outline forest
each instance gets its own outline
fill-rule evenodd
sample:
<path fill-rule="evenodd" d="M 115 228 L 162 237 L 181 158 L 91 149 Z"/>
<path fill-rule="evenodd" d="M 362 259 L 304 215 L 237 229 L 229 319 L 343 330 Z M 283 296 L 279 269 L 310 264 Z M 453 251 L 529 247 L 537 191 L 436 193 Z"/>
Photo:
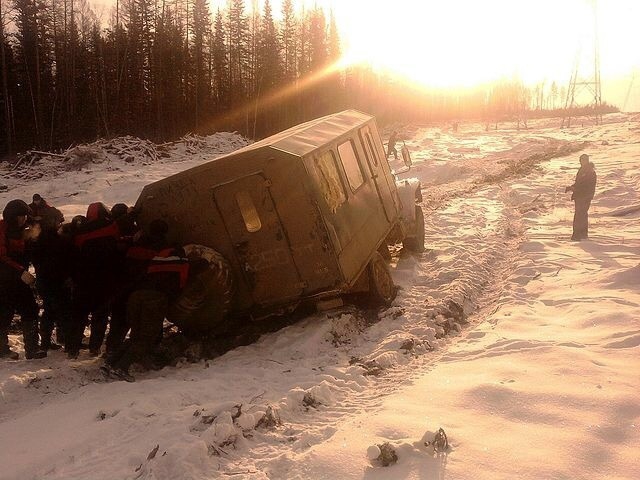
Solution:
<path fill-rule="evenodd" d="M 274 12 L 268 0 L 258 9 L 256 1 L 228 0 L 224 8 L 212 11 L 207 0 L 118 0 L 105 19 L 98 16 L 86 0 L 0 0 L 0 156 L 26 149 L 56 150 L 99 137 L 133 135 L 158 141 L 172 140 L 189 132 L 205 134 L 221 130 L 233 130 L 255 140 L 305 120 L 346 108 L 357 108 L 377 115 L 382 122 L 450 120 L 480 117 L 488 122 L 506 118 L 521 120 L 532 110 L 540 112 L 560 108 L 564 91 L 556 85 L 528 88 L 516 77 L 459 91 L 429 90 L 363 64 L 345 65 L 341 63 L 341 39 L 333 12 L 298 4 L 293 0 L 283 0 L 281 11 Z"/>

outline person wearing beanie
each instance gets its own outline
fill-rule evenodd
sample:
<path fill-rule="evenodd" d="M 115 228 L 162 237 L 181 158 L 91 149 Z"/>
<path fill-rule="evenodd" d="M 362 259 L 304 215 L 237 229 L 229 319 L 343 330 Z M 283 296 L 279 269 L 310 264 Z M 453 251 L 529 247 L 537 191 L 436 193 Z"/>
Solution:
<path fill-rule="evenodd" d="M 98 356 L 106 333 L 109 311 L 109 304 L 116 287 L 118 269 L 120 265 L 117 244 L 120 234 L 117 224 L 112 220 L 109 210 L 100 201 L 88 205 L 86 220 L 78 225 L 73 234 L 72 242 L 75 248 L 74 283 L 74 293 L 72 303 L 72 318 L 69 334 L 65 339 L 65 350 L 70 358 L 77 358 L 82 345 L 82 339 L 89 314 L 91 314 L 91 333 L 89 345 L 92 356 Z"/>
<path fill-rule="evenodd" d="M 4 208 L 0 222 L 0 358 L 18 359 L 18 353 L 9 349 L 8 336 L 8 331 L 15 312 L 20 315 L 25 352 L 25 357 L 29 359 L 46 357 L 46 352 L 40 350 L 37 330 L 38 308 L 31 288 L 36 278 L 29 273 L 29 260 L 27 256 L 25 245 L 25 234 L 28 229 L 27 221 L 31 212 L 26 202 L 19 200 L 11 200 Z"/>
<path fill-rule="evenodd" d="M 571 200 L 575 202 L 575 208 L 573 222 L 573 232 L 571 240 L 578 241 L 588 239 L 588 212 L 592 200 L 594 196 L 597 180 L 594 164 L 590 162 L 590 157 L 586 154 L 582 154 L 579 159 L 581 165 L 577 173 L 574 184 L 565 188 L 565 192 L 572 192 Z"/>

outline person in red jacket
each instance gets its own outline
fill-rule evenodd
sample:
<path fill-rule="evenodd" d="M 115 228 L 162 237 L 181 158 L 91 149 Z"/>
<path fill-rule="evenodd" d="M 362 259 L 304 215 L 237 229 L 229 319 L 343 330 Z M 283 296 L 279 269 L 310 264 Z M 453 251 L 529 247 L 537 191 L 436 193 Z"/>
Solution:
<path fill-rule="evenodd" d="M 39 341 L 37 329 L 38 308 L 31 287 L 35 283 L 35 279 L 28 271 L 29 263 L 26 252 L 25 243 L 25 234 L 27 230 L 27 220 L 30 213 L 28 205 L 23 200 L 11 200 L 5 207 L 2 214 L 3 218 L 0 222 L 0 358 L 18 359 L 18 353 L 9 349 L 8 338 L 8 331 L 15 312 L 19 312 L 24 342 L 25 354 L 26 359 L 46 357 L 46 352 L 41 350 L 38 345 Z"/>
<path fill-rule="evenodd" d="M 91 335 L 89 343 L 90 352 L 94 356 L 99 355 L 106 331 L 109 311 L 109 303 L 115 293 L 118 270 L 122 267 L 117 245 L 120 234 L 117 224 L 113 221 L 107 208 L 102 203 L 96 202 L 88 206 L 86 221 L 78 226 L 73 236 L 73 243 L 76 249 L 73 279 L 74 287 L 72 306 L 72 320 L 68 336 L 65 340 L 65 350 L 70 358 L 77 358 L 81 347 L 84 330 L 89 314 L 91 314 Z"/>
<path fill-rule="evenodd" d="M 106 342 L 106 356 L 108 362 L 120 350 L 130 327 L 127 321 L 126 314 L 128 298 L 136 288 L 139 281 L 145 275 L 149 262 L 156 256 L 166 254 L 169 247 L 166 237 L 168 230 L 168 224 L 160 219 L 152 220 L 147 229 L 136 236 L 136 240 L 129 244 L 125 254 L 124 266 L 116 295 L 112 303 L 110 326 Z"/>
<path fill-rule="evenodd" d="M 208 268 L 209 264 L 206 260 L 200 258 L 190 261 L 186 258 L 182 248 L 162 250 L 149 261 L 145 274 L 139 281 L 137 287 L 129 297 L 127 304 L 127 321 L 131 329 L 130 338 L 120 351 L 106 363 L 102 370 L 106 375 L 130 382 L 136 381 L 129 373 L 130 366 L 135 362 L 143 362 L 148 360 L 159 340 L 159 336 L 170 305 L 175 300 L 186 285 L 189 278 L 197 275 Z"/>

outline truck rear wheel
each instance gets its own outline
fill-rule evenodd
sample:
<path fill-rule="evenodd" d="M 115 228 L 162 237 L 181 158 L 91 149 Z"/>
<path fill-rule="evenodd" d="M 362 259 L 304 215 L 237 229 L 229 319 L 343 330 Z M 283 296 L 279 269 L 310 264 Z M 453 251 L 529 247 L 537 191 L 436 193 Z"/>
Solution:
<path fill-rule="evenodd" d="M 425 231 L 424 214 L 420 205 L 415 205 L 415 225 L 414 232 L 403 240 L 403 246 L 409 250 L 420 253 L 425 251 Z"/>
<path fill-rule="evenodd" d="M 375 303 L 389 306 L 396 296 L 397 290 L 392 278 L 389 267 L 379 252 L 375 252 L 368 266 L 369 280 L 369 298 Z"/>
<path fill-rule="evenodd" d="M 215 250 L 205 246 L 192 244 L 184 247 L 188 258 L 196 257 L 203 258 L 209 262 L 209 267 L 194 278 L 190 278 L 186 286 L 178 298 L 171 306 L 169 311 L 168 320 L 175 324 L 188 334 L 210 333 L 216 330 L 224 330 L 226 317 L 230 309 L 233 292 L 233 283 L 230 268 L 225 258 Z"/>

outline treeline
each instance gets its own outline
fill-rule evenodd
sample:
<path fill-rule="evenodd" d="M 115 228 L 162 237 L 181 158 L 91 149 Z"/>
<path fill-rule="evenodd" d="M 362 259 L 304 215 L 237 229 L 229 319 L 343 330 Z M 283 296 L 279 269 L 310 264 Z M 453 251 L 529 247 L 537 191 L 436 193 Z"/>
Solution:
<path fill-rule="evenodd" d="M 565 90 L 555 84 L 527 87 L 516 77 L 465 89 L 430 89 L 395 78 L 392 73 L 375 71 L 366 64 L 338 68 L 341 51 L 339 34 L 333 14 L 317 7 L 304 8 L 291 0 L 283 0 L 281 11 L 273 13 L 269 0 L 259 9 L 255 0 L 249 10 L 244 0 L 228 0 L 224 8 L 210 11 L 208 0 L 117 0 L 106 21 L 98 17 L 85 0 L 0 0 L 0 155 L 30 148 L 53 150 L 100 137 L 128 134 L 160 141 L 176 138 L 188 132 L 207 133 L 219 130 L 236 130 L 250 138 L 259 138 L 308 119 L 346 108 L 356 108 L 377 115 L 381 122 L 439 121 L 472 118 L 494 121 L 508 119 L 519 121 L 533 114 L 563 107 Z"/>
<path fill-rule="evenodd" d="M 342 108 L 341 78 L 338 72 L 325 71 L 340 55 L 340 43 L 334 18 L 318 7 L 297 11 L 292 0 L 283 0 L 279 21 L 275 21 L 270 2 L 266 0 L 261 11 L 247 11 L 244 0 L 229 0 L 225 8 L 210 12 L 208 0 L 118 0 L 106 25 L 96 15 L 85 0 L 1 0 L 0 59 L 1 153 L 32 147 L 53 149 L 100 136 L 131 134 L 158 140 L 173 138 L 189 131 L 205 133 L 221 128 L 237 130 L 248 136 L 256 138 L 303 120 Z"/>

